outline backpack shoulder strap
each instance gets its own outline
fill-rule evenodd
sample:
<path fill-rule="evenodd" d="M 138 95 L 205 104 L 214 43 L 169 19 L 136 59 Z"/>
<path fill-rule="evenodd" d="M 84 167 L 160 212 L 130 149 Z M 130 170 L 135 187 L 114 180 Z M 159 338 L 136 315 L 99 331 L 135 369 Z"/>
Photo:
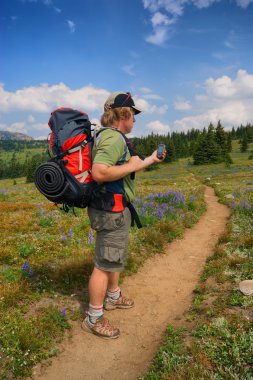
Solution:
<path fill-rule="evenodd" d="M 123 133 L 117 129 L 108 127 L 104 127 L 98 130 L 98 131 L 94 133 L 94 143 L 96 146 L 96 140 L 99 134 L 105 130 L 110 129 L 110 130 L 114 130 L 115 132 L 120 134 L 125 142 L 131 156 L 135 156 L 138 155 L 141 159 L 145 159 L 139 155 L 135 150 L 131 141 L 126 137 L 124 133 Z"/>

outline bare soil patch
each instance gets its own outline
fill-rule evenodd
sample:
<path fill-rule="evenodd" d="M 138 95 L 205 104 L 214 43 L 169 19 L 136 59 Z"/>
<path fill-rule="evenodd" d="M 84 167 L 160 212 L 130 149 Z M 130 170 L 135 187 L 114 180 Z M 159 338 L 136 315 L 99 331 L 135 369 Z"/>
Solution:
<path fill-rule="evenodd" d="M 39 366 L 35 368 L 33 380 L 102 380 L 136 380 L 147 371 L 156 351 L 160 345 L 167 325 L 172 324 L 177 326 L 191 305 L 192 299 L 192 293 L 198 281 L 207 257 L 211 255 L 218 238 L 224 231 L 229 214 L 229 208 L 219 203 L 212 188 L 206 187 L 205 198 L 207 205 L 207 210 L 196 225 L 185 232 L 183 239 L 176 240 L 168 244 L 164 254 L 156 256 L 146 261 L 138 273 L 124 279 L 124 283 L 121 287 L 124 294 L 134 298 L 135 302 L 135 308 L 127 310 L 115 310 L 105 313 L 112 323 L 120 328 L 121 334 L 120 338 L 115 340 L 104 340 L 87 332 L 83 332 L 79 323 L 74 323 L 71 336 L 67 337 L 60 346 L 61 353 L 54 359 L 49 367 Z"/>

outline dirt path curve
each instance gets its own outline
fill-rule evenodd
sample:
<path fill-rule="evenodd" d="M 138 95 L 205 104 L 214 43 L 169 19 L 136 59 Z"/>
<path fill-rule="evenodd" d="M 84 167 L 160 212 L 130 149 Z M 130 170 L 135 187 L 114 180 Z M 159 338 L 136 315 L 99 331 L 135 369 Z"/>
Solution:
<path fill-rule="evenodd" d="M 147 260 L 138 273 L 124 279 L 122 287 L 124 293 L 135 299 L 135 308 L 127 310 L 115 310 L 105 313 L 112 323 L 118 326 L 121 332 L 121 338 L 112 341 L 99 338 L 89 333 L 81 331 L 79 324 L 75 324 L 71 338 L 64 340 L 63 351 L 58 357 L 54 358 L 50 367 L 37 369 L 34 379 L 39 380 L 124 380 L 136 380 L 146 372 L 153 357 L 161 342 L 162 337 L 167 325 L 183 317 L 184 312 L 189 309 L 192 299 L 192 292 L 198 281 L 207 257 L 211 255 L 218 237 L 224 230 L 229 214 L 229 210 L 226 206 L 219 204 L 212 188 L 207 187 L 205 193 L 205 199 L 207 203 L 207 210 L 198 223 L 192 228 L 186 231 L 183 239 L 174 241 L 167 246 L 165 254 Z"/>

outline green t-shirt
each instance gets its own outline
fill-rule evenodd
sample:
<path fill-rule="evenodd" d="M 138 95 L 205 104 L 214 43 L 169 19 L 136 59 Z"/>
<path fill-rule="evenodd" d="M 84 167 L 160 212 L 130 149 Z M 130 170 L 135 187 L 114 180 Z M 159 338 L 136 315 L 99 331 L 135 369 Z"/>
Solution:
<path fill-rule="evenodd" d="M 96 140 L 93 151 L 93 163 L 104 164 L 108 166 L 113 166 L 117 164 L 123 164 L 128 161 L 131 157 L 125 141 L 123 136 L 118 132 L 112 128 L 108 128 L 100 132 Z M 134 180 L 130 178 L 130 174 L 123 178 L 123 186 L 127 200 L 131 202 L 134 200 L 135 191 Z M 115 184 L 117 187 L 120 181 L 115 181 Z"/>

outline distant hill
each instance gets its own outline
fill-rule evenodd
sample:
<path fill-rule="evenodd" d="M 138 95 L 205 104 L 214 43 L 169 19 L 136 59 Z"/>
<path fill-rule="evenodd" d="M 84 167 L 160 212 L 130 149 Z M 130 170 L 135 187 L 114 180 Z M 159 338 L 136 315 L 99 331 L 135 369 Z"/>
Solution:
<path fill-rule="evenodd" d="M 0 132 L 0 140 L 13 140 L 26 141 L 30 141 L 35 140 L 30 136 L 26 135 L 22 133 L 17 132 L 1 131 Z"/>

